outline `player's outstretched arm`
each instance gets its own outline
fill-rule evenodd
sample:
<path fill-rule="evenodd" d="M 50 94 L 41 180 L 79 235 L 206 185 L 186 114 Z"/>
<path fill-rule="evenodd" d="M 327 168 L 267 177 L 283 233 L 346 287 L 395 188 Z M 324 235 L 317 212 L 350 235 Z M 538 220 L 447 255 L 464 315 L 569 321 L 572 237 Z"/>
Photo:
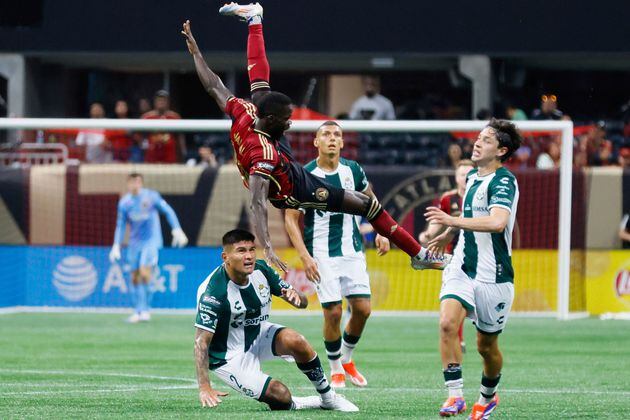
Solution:
<path fill-rule="evenodd" d="M 209 367 L 209 360 L 208 349 L 214 334 L 202 329 L 198 328 L 196 329 L 194 350 L 197 379 L 199 388 L 199 398 L 203 407 L 215 407 L 222 401 L 220 397 L 228 395 L 227 393 L 212 389 L 210 382 L 208 369 Z"/>
<path fill-rule="evenodd" d="M 157 197 L 157 207 L 159 211 L 163 213 L 166 217 L 168 222 L 171 227 L 171 232 L 173 237 L 172 244 L 173 247 L 185 247 L 188 243 L 188 239 L 181 227 L 178 219 L 175 212 L 171 206 L 159 195 Z"/>
<path fill-rule="evenodd" d="M 285 228 L 294 247 L 298 253 L 302 262 L 304 270 L 308 280 L 310 281 L 319 283 L 321 278 L 316 261 L 314 259 L 309 253 L 304 242 L 299 222 L 301 212 L 299 210 L 289 209 L 285 209 Z"/>
<path fill-rule="evenodd" d="M 119 203 L 117 211 L 116 229 L 115 230 L 113 245 L 109 255 L 109 259 L 112 264 L 116 262 L 121 259 L 121 254 L 120 245 L 123 240 L 125 232 L 126 226 L 126 213 L 123 207 Z"/>
<path fill-rule="evenodd" d="M 193 57 L 198 76 L 204 88 L 208 93 L 215 100 L 222 111 L 225 111 L 227 99 L 233 95 L 225 86 L 220 78 L 209 68 L 202 55 L 195 40 L 190 27 L 190 22 L 188 19 L 183 25 L 182 35 L 185 37 L 187 46 L 189 51 Z"/>
<path fill-rule="evenodd" d="M 490 208 L 490 215 L 486 216 L 469 218 L 451 216 L 436 207 L 428 207 L 425 216 L 427 221 L 432 222 L 439 223 L 444 225 L 462 229 L 469 231 L 499 233 L 503 232 L 509 222 L 510 212 L 504 208 L 494 207 Z"/>
<path fill-rule="evenodd" d="M 264 249 L 265 258 L 268 263 L 276 266 L 285 272 L 288 272 L 288 265 L 280 259 L 275 253 L 272 247 L 268 227 L 267 199 L 269 190 L 269 180 L 259 175 L 250 175 L 249 182 L 249 188 L 251 196 L 251 209 L 253 214 L 256 234 Z"/>

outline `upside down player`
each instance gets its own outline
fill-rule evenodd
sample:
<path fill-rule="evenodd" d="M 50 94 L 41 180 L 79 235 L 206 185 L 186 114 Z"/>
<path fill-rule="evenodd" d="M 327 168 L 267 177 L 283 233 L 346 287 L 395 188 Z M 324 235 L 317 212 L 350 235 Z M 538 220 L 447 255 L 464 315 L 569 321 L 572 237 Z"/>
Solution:
<path fill-rule="evenodd" d="M 270 200 L 276 208 L 309 208 L 365 216 L 379 234 L 389 239 L 411 257 L 412 266 L 416 269 L 442 269 L 450 262 L 451 255 L 433 255 L 421 246 L 412 236 L 396 223 L 374 198 L 359 192 L 346 190 L 332 186 L 307 171 L 293 159 L 289 148 L 279 140 L 289 127 L 292 111 L 290 98 L 281 93 L 271 91 L 269 85 L 269 65 L 266 58 L 262 26 L 262 7 L 257 4 L 245 6 L 230 3 L 220 9 L 220 14 L 236 16 L 249 22 L 249 32 L 247 50 L 249 77 L 251 85 L 252 102 L 237 98 L 226 88 L 220 78 L 210 70 L 202 56 L 191 31 L 189 20 L 183 24 L 183 31 L 189 51 L 194 59 L 196 70 L 202 84 L 207 92 L 233 120 L 230 135 L 240 173 L 251 194 L 251 204 L 257 235 L 263 246 L 266 260 L 286 272 L 288 266 L 274 253 L 268 230 L 266 200 Z"/>
<path fill-rule="evenodd" d="M 440 198 L 439 209 L 452 216 L 457 217 L 461 216 L 462 202 L 466 187 L 467 174 L 473 169 L 473 162 L 468 159 L 463 159 L 457 165 L 455 175 L 456 189 L 445 192 Z M 447 229 L 447 227 L 436 223 L 431 223 L 424 232 L 419 235 L 419 241 L 422 246 L 428 246 L 429 242 Z M 452 242 L 446 246 L 445 252 L 452 253 L 458 239 L 457 232 L 452 232 L 454 238 Z M 462 352 L 466 350 L 463 334 L 463 322 L 459 328 L 458 334 Z"/>
<path fill-rule="evenodd" d="M 503 357 L 498 344 L 498 338 L 507 323 L 514 296 L 514 271 L 511 258 L 512 240 L 519 194 L 516 177 L 502 165 L 520 147 L 521 135 L 511 121 L 492 119 L 480 133 L 474 145 L 472 159 L 477 168 L 468 173 L 462 217 L 454 217 L 435 207 L 429 207 L 425 214 L 427 221 L 450 227 L 446 231 L 431 241 L 428 246 L 437 253 L 453 240 L 453 229 L 459 229 L 459 238 L 452 262 L 444 272 L 440 300 L 440 349 L 444 377 L 449 396 L 440 409 L 440 416 L 455 416 L 467 410 L 463 395 L 462 359 L 457 334 L 457 330 L 466 316 L 472 318 L 477 330 L 477 349 L 483 360 L 483 367 L 479 400 L 474 404 L 469 420 L 487 420 L 500 402 L 496 392 L 501 376 Z"/>

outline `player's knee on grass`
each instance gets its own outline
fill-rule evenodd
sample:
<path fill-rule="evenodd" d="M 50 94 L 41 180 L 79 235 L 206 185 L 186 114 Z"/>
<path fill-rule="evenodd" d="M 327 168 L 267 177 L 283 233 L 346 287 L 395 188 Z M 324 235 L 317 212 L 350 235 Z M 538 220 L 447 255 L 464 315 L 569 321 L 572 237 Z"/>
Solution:
<path fill-rule="evenodd" d="M 263 395 L 262 401 L 269 405 L 271 410 L 287 410 L 291 409 L 292 405 L 292 399 L 291 394 L 287 387 L 282 383 L 276 380 L 272 379 L 269 384 L 264 396 Z"/>

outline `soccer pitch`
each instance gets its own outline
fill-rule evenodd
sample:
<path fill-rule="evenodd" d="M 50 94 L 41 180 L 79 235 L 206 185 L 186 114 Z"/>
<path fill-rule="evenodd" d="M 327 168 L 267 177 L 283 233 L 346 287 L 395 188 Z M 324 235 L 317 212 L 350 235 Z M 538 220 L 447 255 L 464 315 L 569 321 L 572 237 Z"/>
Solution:
<path fill-rule="evenodd" d="M 437 319 L 420 317 L 375 317 L 370 320 L 354 358 L 370 383 L 366 389 L 348 388 L 341 391 L 362 410 L 356 414 L 338 413 L 316 410 L 293 412 L 269 412 L 265 405 L 240 396 L 211 376 L 215 387 L 231 392 L 217 409 L 202 409 L 198 403 L 193 361 L 192 339 L 194 332 L 192 315 L 155 315 L 151 323 L 128 325 L 121 314 L 64 314 L 35 313 L 0 315 L 0 418 L 250 418 L 324 418 L 352 416 L 356 418 L 437 418 L 437 412 L 445 396 L 437 346 Z M 588 319 L 565 322 L 548 319 L 518 319 L 511 319 L 507 330 L 501 337 L 505 366 L 499 392 L 502 402 L 492 418 L 556 419 L 561 418 L 630 418 L 630 359 L 630 325 L 626 322 Z M 481 368 L 480 359 L 474 350 L 474 328 L 466 324 L 466 340 L 469 349 L 464 361 L 465 397 L 470 408 L 477 397 Z M 312 395 L 314 391 L 302 373 L 292 363 L 274 361 L 262 365 L 268 373 L 287 384 L 295 396 Z M 320 317 L 271 316 L 271 320 L 292 327 L 304 334 L 315 347 L 328 370 L 322 341 Z"/>

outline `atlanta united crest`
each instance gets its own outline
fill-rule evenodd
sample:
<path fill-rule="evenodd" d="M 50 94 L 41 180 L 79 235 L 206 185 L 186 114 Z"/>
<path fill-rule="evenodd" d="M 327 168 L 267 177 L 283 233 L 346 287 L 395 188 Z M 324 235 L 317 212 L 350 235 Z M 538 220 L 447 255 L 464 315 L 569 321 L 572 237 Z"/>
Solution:
<path fill-rule="evenodd" d="M 315 196 L 317 200 L 322 202 L 326 201 L 329 195 L 329 191 L 325 188 L 322 187 L 318 188 L 317 188 L 315 192 Z"/>

